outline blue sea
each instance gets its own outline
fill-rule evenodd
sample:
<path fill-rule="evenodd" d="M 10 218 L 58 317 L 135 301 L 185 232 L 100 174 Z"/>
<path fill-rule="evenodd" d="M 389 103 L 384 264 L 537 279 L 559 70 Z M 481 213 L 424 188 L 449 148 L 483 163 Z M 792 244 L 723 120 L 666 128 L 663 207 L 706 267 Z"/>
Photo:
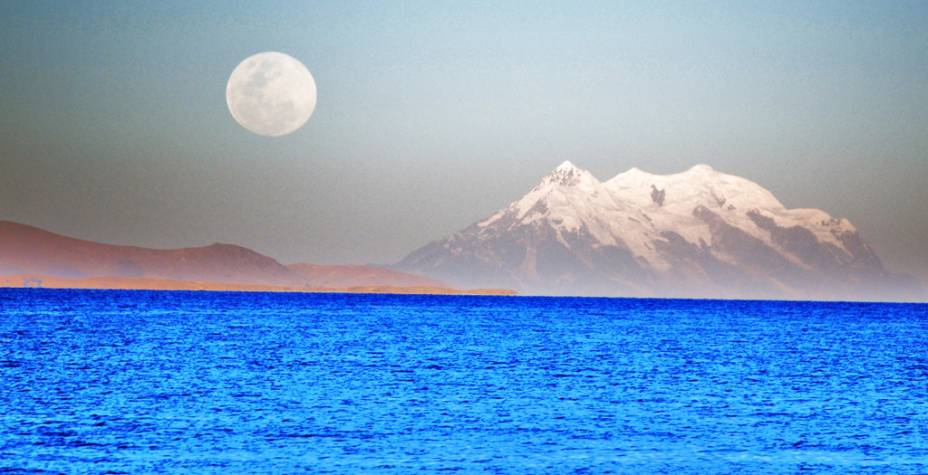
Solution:
<path fill-rule="evenodd" d="M 769 473 L 817 472 L 928 473 L 928 305 L 561 298 L 0 289 L 0 472 L 78 472 L 365 473 L 369 472 L 614 473 Z"/>

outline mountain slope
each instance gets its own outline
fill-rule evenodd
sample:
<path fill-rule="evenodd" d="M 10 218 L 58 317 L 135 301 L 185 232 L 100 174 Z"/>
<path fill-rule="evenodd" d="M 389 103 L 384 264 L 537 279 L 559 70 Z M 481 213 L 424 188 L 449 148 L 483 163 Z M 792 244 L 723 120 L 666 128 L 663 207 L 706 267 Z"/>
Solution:
<path fill-rule="evenodd" d="M 234 288 L 222 284 L 256 286 L 283 286 L 303 288 L 341 288 L 382 286 L 397 287 L 444 288 L 444 285 L 432 279 L 375 266 L 325 266 L 309 264 L 284 265 L 269 257 L 239 246 L 219 243 L 201 247 L 165 250 L 105 244 L 67 237 L 30 226 L 7 221 L 0 221 L 0 276 L 24 276 L 28 275 L 106 283 L 108 287 L 132 288 L 143 283 L 148 288 L 161 288 L 157 285 L 175 288 L 200 288 L 196 285 L 179 283 L 206 283 L 215 288 Z"/>
<path fill-rule="evenodd" d="M 913 281 L 887 272 L 871 248 L 865 244 L 852 224 L 816 209 L 787 209 L 770 192 L 753 182 L 699 165 L 676 175 L 654 175 L 634 168 L 605 182 L 567 161 L 555 169 L 523 197 L 484 220 L 411 253 L 396 266 L 401 270 L 422 273 L 457 284 L 506 286 L 533 293 L 656 296 L 800 298 L 872 298 L 904 296 L 918 288 Z"/>
<path fill-rule="evenodd" d="M 102 277 L 153 277 L 178 280 L 205 280 L 203 281 L 277 284 L 289 282 L 292 274 L 288 268 L 271 258 L 239 246 L 218 243 L 202 247 L 167 250 L 104 244 L 67 237 L 26 225 L 5 221 L 0 224 L 0 273 L 8 275 L 30 273 L 71 278 Z"/>

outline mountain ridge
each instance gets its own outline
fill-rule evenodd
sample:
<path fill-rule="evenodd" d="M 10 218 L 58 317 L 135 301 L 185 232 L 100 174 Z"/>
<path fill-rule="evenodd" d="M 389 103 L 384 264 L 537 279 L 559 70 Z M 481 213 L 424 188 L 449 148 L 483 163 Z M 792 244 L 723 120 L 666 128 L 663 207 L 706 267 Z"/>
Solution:
<path fill-rule="evenodd" d="M 677 297 L 768 298 L 904 298 L 921 290 L 913 277 L 889 273 L 849 220 L 835 218 L 824 211 L 810 208 L 787 209 L 772 193 L 751 180 L 720 172 L 702 163 L 677 174 L 659 175 L 632 168 L 604 182 L 567 160 L 545 176 L 523 196 L 488 217 L 442 239 L 436 240 L 410 253 L 394 268 L 429 275 L 455 284 L 507 286 L 527 293 Z"/>
<path fill-rule="evenodd" d="M 216 242 L 208 245 L 175 249 L 154 249 L 129 245 L 107 244 L 70 237 L 25 224 L 0 219 L 0 283 L 9 286 L 42 281 L 44 286 L 88 288 L 109 288 L 247 290 L 326 290 L 406 293 L 416 290 L 426 293 L 461 293 L 446 284 L 431 278 L 372 265 L 332 266 L 303 263 L 285 265 L 272 258 L 239 245 Z"/>

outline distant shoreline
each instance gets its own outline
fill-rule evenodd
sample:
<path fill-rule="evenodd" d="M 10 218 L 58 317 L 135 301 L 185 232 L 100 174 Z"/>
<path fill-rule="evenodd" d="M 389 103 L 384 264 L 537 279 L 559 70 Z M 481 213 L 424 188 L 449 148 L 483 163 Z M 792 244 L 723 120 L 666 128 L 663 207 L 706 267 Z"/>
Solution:
<path fill-rule="evenodd" d="M 261 292 L 296 293 L 346 293 L 369 294 L 450 295 L 481 295 L 514 296 L 518 293 L 509 289 L 459 289 L 447 287 L 376 285 L 364 286 L 336 287 L 321 287 L 233 283 L 177 280 L 148 278 L 98 277 L 75 279 L 47 276 L 20 274 L 0 277 L 0 288 L 30 288 L 86 290 L 147 290 L 152 291 Z"/>
<path fill-rule="evenodd" d="M 919 300 L 809 300 L 726 298 L 688 297 L 605 296 L 585 295 L 562 295 L 522 294 L 510 289 L 450 289 L 444 288 L 426 289 L 403 287 L 390 287 L 384 286 L 372 287 L 330 288 L 280 288 L 273 286 L 226 286 L 222 288 L 206 287 L 166 288 L 141 287 L 39 286 L 8 285 L 8 277 L 0 276 L 0 290 L 10 289 L 17 290 L 82 290 L 105 291 L 110 290 L 121 291 L 188 292 L 275 293 L 313 294 L 405 295 L 517 297 L 540 299 L 563 299 L 626 300 L 687 301 L 758 303 L 768 303 L 772 302 L 806 304 L 849 304 L 880 305 L 911 305 L 928 306 L 928 302 Z"/>

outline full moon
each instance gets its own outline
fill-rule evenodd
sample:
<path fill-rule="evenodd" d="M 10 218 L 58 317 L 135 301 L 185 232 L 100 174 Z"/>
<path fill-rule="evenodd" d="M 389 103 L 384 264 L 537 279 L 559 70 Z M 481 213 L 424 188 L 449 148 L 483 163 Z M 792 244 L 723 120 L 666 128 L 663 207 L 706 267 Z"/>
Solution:
<path fill-rule="evenodd" d="M 301 62 L 286 54 L 278 52 L 262 52 L 246 58 L 234 69 L 229 78 L 226 90 L 226 100 L 230 111 L 235 120 L 243 127 L 256 134 L 274 137 L 286 135 L 300 128 L 311 116 L 316 105 L 317 93 L 314 79 L 310 72 Z"/>

